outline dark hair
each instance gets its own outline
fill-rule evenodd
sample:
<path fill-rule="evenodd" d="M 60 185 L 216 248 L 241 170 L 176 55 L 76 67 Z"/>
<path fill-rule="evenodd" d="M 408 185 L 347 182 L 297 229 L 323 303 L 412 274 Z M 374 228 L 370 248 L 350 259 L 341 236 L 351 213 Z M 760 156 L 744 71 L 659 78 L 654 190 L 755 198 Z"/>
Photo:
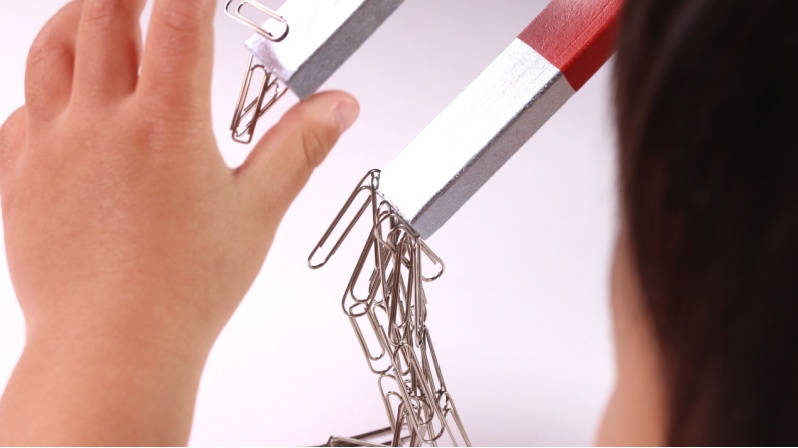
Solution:
<path fill-rule="evenodd" d="M 641 288 L 644 309 L 660 349 L 668 410 L 667 443 L 679 445 L 798 445 L 798 2 L 789 0 L 737 1 L 723 0 L 627 0 L 616 65 L 616 97 L 624 219 Z"/>

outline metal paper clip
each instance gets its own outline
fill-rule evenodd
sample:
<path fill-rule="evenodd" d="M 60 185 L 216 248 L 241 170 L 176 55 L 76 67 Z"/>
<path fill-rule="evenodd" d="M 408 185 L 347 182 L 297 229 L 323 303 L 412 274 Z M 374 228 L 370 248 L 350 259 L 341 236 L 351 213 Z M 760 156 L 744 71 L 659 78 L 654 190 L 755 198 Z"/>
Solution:
<path fill-rule="evenodd" d="M 236 142 L 247 144 L 252 141 L 258 119 L 268 110 L 288 91 L 263 65 L 255 63 L 255 56 L 251 55 L 249 59 L 245 77 L 231 126 L 232 136 Z M 248 102 L 255 72 L 262 71 L 263 79 L 256 96 Z"/>
<path fill-rule="evenodd" d="M 378 378 L 377 382 L 393 435 L 391 445 L 436 446 L 447 441 L 455 446 L 471 445 L 443 377 L 426 323 L 427 310 L 424 284 L 440 277 L 444 269 L 443 262 L 377 192 L 379 185 L 379 170 L 369 172 L 358 184 L 309 257 L 310 268 L 317 268 L 325 264 L 340 246 L 358 221 L 371 209 L 371 230 L 345 291 L 342 306 L 351 323 L 370 369 Z M 328 240 L 336 242 L 321 262 L 311 261 Z M 365 273 L 370 272 L 367 295 L 353 293 L 356 284 L 365 282 Z M 429 278 L 422 274 L 422 265 L 432 262 L 439 270 Z M 371 442 L 346 439 L 353 446 L 367 446 Z M 334 240 L 331 235 L 340 226 L 341 236 Z M 347 223 L 343 218 L 348 211 L 355 217 Z M 361 204 L 359 197 L 364 194 L 368 196 Z"/>
<path fill-rule="evenodd" d="M 225 13 L 230 17 L 268 39 L 275 42 L 279 42 L 285 39 L 289 33 L 289 26 L 287 20 L 272 9 L 265 6 L 255 0 L 241 0 L 233 13 L 230 6 L 237 0 L 229 0 L 225 6 Z M 242 8 L 248 5 L 262 12 L 268 17 L 267 22 L 275 21 L 280 23 L 283 27 L 282 33 L 276 35 L 254 21 L 248 18 L 242 14 Z"/>
<path fill-rule="evenodd" d="M 382 447 L 390 445 L 394 446 L 398 446 L 409 439 L 409 436 L 400 435 L 397 443 L 392 443 L 392 440 L 384 441 L 385 438 L 393 437 L 394 433 L 392 427 L 388 427 L 362 434 L 352 437 L 331 437 L 324 446 L 329 447 L 355 447 L 359 446 L 368 447 Z"/>
<path fill-rule="evenodd" d="M 379 170 L 371 170 L 363 177 L 340 211 L 326 231 L 311 253 L 308 259 L 308 264 L 311 269 L 317 269 L 323 267 L 336 252 L 368 207 L 372 202 L 372 195 L 369 195 L 367 200 L 363 203 L 332 248 L 322 261 L 315 263 L 313 261 L 317 253 L 326 243 L 356 199 L 363 192 L 370 191 L 376 188 L 375 184 L 379 178 Z"/>

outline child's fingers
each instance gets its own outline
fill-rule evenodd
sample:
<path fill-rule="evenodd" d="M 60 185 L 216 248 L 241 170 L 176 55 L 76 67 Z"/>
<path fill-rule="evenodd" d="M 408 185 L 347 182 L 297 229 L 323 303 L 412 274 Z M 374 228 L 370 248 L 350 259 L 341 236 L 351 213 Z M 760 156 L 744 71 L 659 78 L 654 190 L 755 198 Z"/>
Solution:
<path fill-rule="evenodd" d="M 141 35 L 139 20 L 146 0 L 82 0 L 83 5 L 78 33 L 75 65 L 75 86 L 76 98 L 107 102 L 110 97 L 120 97 L 132 93 L 136 87 L 140 57 Z"/>
<path fill-rule="evenodd" d="M 28 112 L 38 119 L 46 121 L 60 114 L 68 103 L 72 92 L 75 45 L 81 8 L 81 1 L 73 1 L 65 6 L 46 23 L 35 40 L 30 50 L 27 62 L 25 81 L 25 93 Z"/>
<path fill-rule="evenodd" d="M 184 116 L 189 113 L 195 116 L 199 113 L 209 116 L 211 82 L 213 59 L 213 19 L 217 4 L 217 0 L 156 0 L 154 5 L 143 57 L 140 85 L 142 94 L 151 96 L 160 100 L 171 110 L 179 109 L 180 115 Z"/>
<path fill-rule="evenodd" d="M 258 144 L 245 162 L 236 172 L 245 191 L 253 197 L 252 210 L 255 214 L 254 218 L 264 223 L 269 223 L 276 216 L 281 216 L 304 186 L 315 168 L 322 162 L 341 135 L 355 120 L 359 112 L 359 106 L 355 99 L 349 95 L 341 92 L 329 92 L 315 95 L 293 107 L 266 135 Z"/>
<path fill-rule="evenodd" d="M 24 106 L 15 111 L 5 122 L 0 128 L 0 194 L 2 194 L 4 182 L 7 174 L 22 152 L 24 145 L 26 133 L 26 110 Z"/>

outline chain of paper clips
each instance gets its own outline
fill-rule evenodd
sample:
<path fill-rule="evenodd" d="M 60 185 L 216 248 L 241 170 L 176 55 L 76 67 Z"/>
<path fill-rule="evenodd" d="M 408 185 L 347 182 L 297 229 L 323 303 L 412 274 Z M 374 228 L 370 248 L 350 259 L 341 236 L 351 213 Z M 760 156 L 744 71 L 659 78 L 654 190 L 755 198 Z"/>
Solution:
<path fill-rule="evenodd" d="M 239 143 L 247 144 L 252 141 L 256 126 L 261 116 L 273 106 L 287 91 L 287 87 L 282 85 L 265 65 L 258 63 L 253 53 L 248 61 L 244 79 L 230 129 L 232 133 L 233 140 Z M 225 6 L 225 13 L 231 18 L 268 39 L 275 42 L 280 42 L 287 37 L 290 29 L 287 21 L 275 11 L 254 0 L 228 0 Z M 280 24 L 282 28 L 278 34 L 271 32 L 244 14 L 242 9 L 247 6 L 262 13 L 272 22 Z M 255 79 L 259 77 L 261 81 L 259 87 Z M 253 89 L 253 85 L 257 86 L 254 90 L 254 96 L 250 93 Z"/>
<path fill-rule="evenodd" d="M 371 371 L 378 376 L 378 384 L 389 419 L 393 435 L 391 446 L 400 446 L 407 443 L 411 446 L 436 445 L 447 438 L 455 446 L 470 444 L 453 400 L 446 386 L 437 360 L 429 330 L 426 326 L 427 302 L 423 285 L 440 277 L 446 268 L 443 263 L 377 193 L 379 171 L 373 169 L 362 179 L 311 254 L 308 260 L 311 268 L 316 269 L 326 264 L 361 218 L 368 212 L 372 214 L 373 224 L 343 297 L 342 306 L 352 325 Z M 326 244 L 349 210 L 363 197 L 363 202 L 324 260 L 314 264 L 313 260 L 319 250 Z M 430 263 L 439 269 L 434 275 L 427 277 L 422 273 L 422 265 Z M 365 291 L 355 291 L 363 275 L 369 275 Z M 369 339 L 378 341 L 379 347 L 369 344 Z"/>

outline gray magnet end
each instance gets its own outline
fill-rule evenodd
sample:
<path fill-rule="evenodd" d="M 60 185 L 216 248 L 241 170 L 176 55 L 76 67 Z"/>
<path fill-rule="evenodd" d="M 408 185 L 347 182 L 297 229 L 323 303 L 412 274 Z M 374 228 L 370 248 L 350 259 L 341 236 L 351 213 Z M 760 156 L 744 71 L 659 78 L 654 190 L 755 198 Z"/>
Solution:
<path fill-rule="evenodd" d="M 321 86 L 371 35 L 398 7 L 404 0 L 321 0 L 317 1 L 299 0 L 287 0 L 277 12 L 287 21 L 289 28 L 288 36 L 282 41 L 276 43 L 258 34 L 247 40 L 246 45 L 268 69 L 284 83 L 299 97 L 304 99 L 316 92 Z"/>

